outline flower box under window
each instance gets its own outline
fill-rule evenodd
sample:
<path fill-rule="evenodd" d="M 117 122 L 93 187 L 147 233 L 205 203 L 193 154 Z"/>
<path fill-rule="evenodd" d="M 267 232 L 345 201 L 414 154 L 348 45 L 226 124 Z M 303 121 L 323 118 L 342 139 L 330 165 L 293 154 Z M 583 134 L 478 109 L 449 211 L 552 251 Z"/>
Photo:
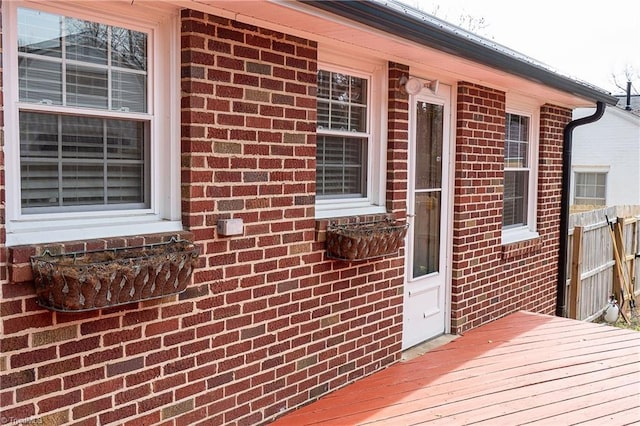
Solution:
<path fill-rule="evenodd" d="M 389 219 L 370 222 L 358 222 L 342 224 L 330 224 L 327 228 L 326 248 L 328 257 L 347 261 L 366 260 L 389 255 L 396 254 L 403 245 L 407 230 L 408 224 Z"/>
<path fill-rule="evenodd" d="M 198 250 L 192 242 L 172 240 L 168 242 L 140 246 L 52 255 L 47 252 L 40 256 L 32 256 L 31 261 L 36 287 L 38 304 L 50 310 L 74 312 L 101 309 L 180 293 L 186 289 L 197 260 Z"/>

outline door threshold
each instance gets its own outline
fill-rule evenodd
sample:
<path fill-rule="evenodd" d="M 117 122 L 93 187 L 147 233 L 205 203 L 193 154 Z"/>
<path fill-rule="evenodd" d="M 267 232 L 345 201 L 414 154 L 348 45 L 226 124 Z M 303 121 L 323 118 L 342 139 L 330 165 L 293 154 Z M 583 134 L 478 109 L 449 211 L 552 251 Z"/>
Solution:
<path fill-rule="evenodd" d="M 411 360 L 415 358 L 423 355 L 427 352 L 434 349 L 444 345 L 456 339 L 461 336 L 448 334 L 444 334 L 426 341 L 410 348 L 402 352 L 401 362 L 405 362 Z"/>

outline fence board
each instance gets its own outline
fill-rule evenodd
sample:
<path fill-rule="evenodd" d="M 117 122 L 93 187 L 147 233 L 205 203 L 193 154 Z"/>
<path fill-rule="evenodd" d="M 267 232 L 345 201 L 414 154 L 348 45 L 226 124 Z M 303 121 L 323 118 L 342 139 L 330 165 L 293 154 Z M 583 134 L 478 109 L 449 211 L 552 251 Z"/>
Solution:
<path fill-rule="evenodd" d="M 579 226 L 574 227 L 572 247 L 573 246 L 571 266 L 570 296 L 569 311 L 569 317 L 575 319 L 578 317 L 578 311 L 577 309 L 580 304 L 581 288 L 582 278 L 581 280 L 582 268 L 582 254 L 583 228 Z"/>
<path fill-rule="evenodd" d="M 636 296 L 640 294 L 639 269 L 635 255 L 640 249 L 640 206 L 621 206 L 570 215 L 570 223 L 567 258 L 567 305 L 569 309 L 569 315 L 573 318 L 590 321 L 597 319 L 608 305 L 610 295 L 614 293 L 614 277 L 616 273 L 616 266 L 613 249 L 613 243 L 606 217 L 613 221 L 620 217 L 623 232 L 621 237 L 624 242 L 625 253 L 621 254 L 626 263 L 622 268 L 626 267 Z M 580 234 L 580 244 L 574 240 Z"/>

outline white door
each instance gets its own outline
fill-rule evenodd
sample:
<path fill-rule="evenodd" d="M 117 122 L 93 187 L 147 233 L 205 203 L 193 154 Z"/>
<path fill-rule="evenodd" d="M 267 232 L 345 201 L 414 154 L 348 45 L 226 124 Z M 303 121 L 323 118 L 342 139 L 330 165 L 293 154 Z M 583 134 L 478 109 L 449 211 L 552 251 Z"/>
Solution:
<path fill-rule="evenodd" d="M 421 93 L 410 97 L 410 128 L 408 197 L 407 201 L 409 229 L 407 234 L 404 297 L 403 330 L 403 350 L 446 332 L 449 307 L 449 302 L 446 295 L 448 271 L 447 253 L 448 249 L 448 206 L 450 195 L 448 190 L 450 130 L 450 86 L 440 84 L 437 95 Z"/>

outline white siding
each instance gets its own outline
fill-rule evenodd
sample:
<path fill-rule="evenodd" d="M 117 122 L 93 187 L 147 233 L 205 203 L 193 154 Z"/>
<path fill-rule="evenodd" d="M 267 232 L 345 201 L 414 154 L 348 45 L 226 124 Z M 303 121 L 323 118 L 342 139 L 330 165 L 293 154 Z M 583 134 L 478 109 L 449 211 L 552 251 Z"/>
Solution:
<path fill-rule="evenodd" d="M 611 206 L 620 205 L 640 205 L 640 117 L 632 114 L 619 108 L 608 106 L 603 117 L 597 122 L 578 127 L 574 130 L 573 139 L 573 147 L 572 168 L 573 172 L 595 172 L 608 171 L 607 180 L 607 205 Z M 595 108 L 579 108 L 574 111 L 573 118 L 579 118 L 593 114 Z M 572 205 L 575 179 L 572 175 Z"/>

